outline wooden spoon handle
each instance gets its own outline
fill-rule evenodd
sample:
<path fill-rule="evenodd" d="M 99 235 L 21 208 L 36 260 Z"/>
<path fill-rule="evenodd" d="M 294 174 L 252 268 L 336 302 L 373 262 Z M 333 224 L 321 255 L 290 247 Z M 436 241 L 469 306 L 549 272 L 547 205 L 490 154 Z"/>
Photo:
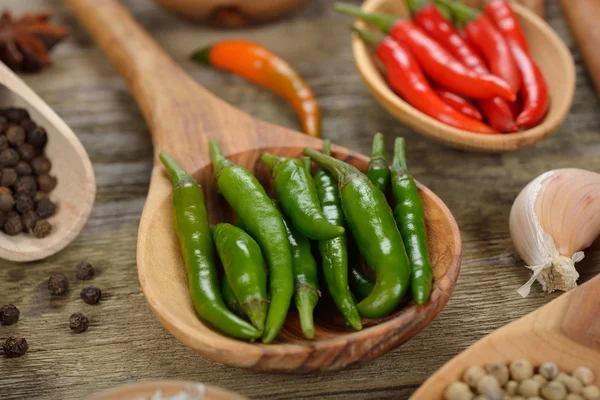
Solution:
<path fill-rule="evenodd" d="M 576 41 L 583 56 L 588 72 L 594 81 L 597 92 L 600 93 L 600 30 L 596 28 L 600 18 L 600 2 L 596 0 L 561 0 L 562 8 L 571 31 Z"/>

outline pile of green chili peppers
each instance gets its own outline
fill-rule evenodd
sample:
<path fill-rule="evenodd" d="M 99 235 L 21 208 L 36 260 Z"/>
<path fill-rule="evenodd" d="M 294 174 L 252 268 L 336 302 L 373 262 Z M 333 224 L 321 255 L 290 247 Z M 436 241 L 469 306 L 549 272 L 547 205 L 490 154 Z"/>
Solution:
<path fill-rule="evenodd" d="M 174 222 L 186 268 L 192 301 L 199 316 L 215 328 L 232 337 L 252 341 L 262 338 L 263 343 L 271 343 L 283 327 L 293 300 L 304 336 L 309 340 L 315 336 L 313 313 L 323 291 L 332 299 L 349 327 L 355 330 L 362 329 L 361 317 L 376 319 L 384 317 L 407 301 L 410 287 L 414 302 L 421 306 L 428 301 L 432 288 L 432 270 L 429 259 L 424 212 L 417 187 L 406 166 L 404 139 L 396 139 L 392 164 L 388 166 L 382 134 L 375 134 L 372 155 L 366 175 L 347 163 L 330 156 L 330 141 L 325 141 L 322 152 L 306 149 L 302 160 L 264 153 L 261 159 L 271 172 L 277 200 L 271 199 L 261 184 L 250 171 L 225 158 L 217 141 L 210 141 L 210 154 L 219 190 L 236 213 L 235 224 L 223 223 L 209 225 L 203 191 L 199 184 L 166 153 L 161 153 L 160 158 L 172 178 Z M 224 271 L 220 279 L 214 254 L 216 249 Z M 388 203 L 386 195 L 390 191 L 393 197 L 393 209 Z M 312 175 L 312 160 L 320 167 Z"/>

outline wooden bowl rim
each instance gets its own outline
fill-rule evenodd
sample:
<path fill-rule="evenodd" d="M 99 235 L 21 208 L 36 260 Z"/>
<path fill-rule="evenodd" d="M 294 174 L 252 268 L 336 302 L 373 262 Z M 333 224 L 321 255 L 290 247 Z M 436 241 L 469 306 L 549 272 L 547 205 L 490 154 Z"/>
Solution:
<path fill-rule="evenodd" d="M 305 342 L 301 344 L 282 343 L 264 344 L 259 342 L 251 343 L 228 337 L 216 331 L 217 335 L 213 336 L 206 340 L 188 325 L 180 323 L 178 317 L 160 303 L 161 295 L 157 295 L 144 277 L 144 253 L 140 247 L 145 240 L 138 239 L 137 257 L 138 273 L 142 290 L 149 306 L 160 322 L 170 333 L 187 346 L 200 353 L 219 362 L 228 354 L 242 353 L 255 356 L 257 360 L 263 357 L 287 355 L 308 355 L 323 348 L 347 345 L 351 342 L 364 340 L 376 332 L 386 332 L 410 322 L 414 317 L 414 312 L 422 307 L 430 308 L 415 333 L 408 337 L 412 337 L 430 323 L 446 305 L 456 285 L 462 258 L 462 240 L 458 226 L 450 210 L 438 196 L 425 186 L 417 182 L 418 187 L 439 207 L 449 224 L 452 232 L 453 259 L 444 276 L 440 278 L 433 292 L 440 291 L 442 296 L 437 308 L 430 302 L 423 306 L 418 306 L 412 302 L 403 308 L 403 312 L 391 319 L 357 332 L 352 332 L 333 338 L 322 339 L 312 342 Z M 151 207 L 147 202 L 143 213 L 152 213 L 168 200 L 169 193 L 162 198 L 153 200 Z M 362 162 L 368 162 L 368 157 L 348 151 L 346 160 L 358 159 Z M 149 228 L 143 225 L 151 225 L 152 218 L 142 218 L 139 233 L 148 232 Z M 254 369 L 254 364 L 246 365 L 241 359 L 239 363 L 228 360 L 227 364 L 245 368 Z M 153 179 L 163 179 L 161 167 L 155 167 Z M 225 155 L 231 159 L 244 152 Z M 279 372 L 301 372 L 281 368 Z M 261 148 L 246 151 L 265 150 Z M 337 153 L 335 146 L 332 152 Z M 202 168 L 210 168 L 209 164 Z"/>
<path fill-rule="evenodd" d="M 541 18 L 532 11 L 515 3 L 511 3 L 517 15 L 521 18 L 526 20 L 550 39 L 560 54 L 565 73 L 565 86 L 569 89 L 563 94 L 567 101 L 561 102 L 562 106 L 546 116 L 542 123 L 535 127 L 519 132 L 507 134 L 478 134 L 446 125 L 423 113 L 410 105 L 392 91 L 373 62 L 371 53 L 366 45 L 357 36 L 353 34 L 352 43 L 353 54 L 357 68 L 365 84 L 379 103 L 383 103 L 377 96 L 383 97 L 390 105 L 388 110 L 395 118 L 405 122 L 398 118 L 390 108 L 397 112 L 409 115 L 420 123 L 434 128 L 435 132 L 414 128 L 420 133 L 428 137 L 452 146 L 470 150 L 489 152 L 511 151 L 530 146 L 543 139 L 557 129 L 564 121 L 572 105 L 574 96 L 576 76 L 574 61 L 567 46 L 553 29 Z M 380 6 L 390 0 L 366 0 L 362 6 L 362 10 L 370 12 L 378 10 Z M 362 27 L 366 27 L 365 23 L 359 22 Z"/>

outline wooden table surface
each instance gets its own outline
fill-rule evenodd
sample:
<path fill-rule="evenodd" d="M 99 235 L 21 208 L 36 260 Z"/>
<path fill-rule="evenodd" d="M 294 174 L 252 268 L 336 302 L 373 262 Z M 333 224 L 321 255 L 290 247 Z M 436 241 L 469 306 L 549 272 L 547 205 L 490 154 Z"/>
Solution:
<path fill-rule="evenodd" d="M 13 326 L 0 326 L 0 341 L 11 335 L 26 336 L 31 350 L 22 359 L 0 359 L 0 399 L 75 399 L 124 383 L 168 378 L 200 381 L 231 389 L 252 398 L 273 399 L 318 398 L 322 399 L 407 398 L 431 373 L 482 336 L 550 301 L 559 294 L 545 295 L 536 284 L 529 298 L 523 299 L 514 291 L 530 277 L 512 246 L 508 231 L 508 215 L 515 196 L 534 177 L 552 168 L 577 167 L 600 171 L 600 105 L 555 0 L 546 5 L 546 18 L 572 49 L 577 65 L 577 88 L 573 107 L 562 129 L 537 146 L 514 153 L 499 155 L 473 154 L 454 150 L 430 141 L 397 123 L 373 100 L 357 74 L 350 51 L 349 19 L 333 14 L 330 0 L 314 0 L 288 18 L 260 28 L 236 31 L 214 30 L 180 21 L 145 1 L 126 1 L 126 5 L 159 42 L 194 78 L 223 98 L 247 112 L 282 125 L 299 128 L 293 111 L 275 96 L 230 75 L 191 64 L 187 56 L 195 48 L 225 37 L 246 37 L 265 44 L 291 62 L 314 88 L 323 109 L 324 136 L 359 152 L 368 153 L 373 132 L 385 132 L 389 147 L 397 134 L 407 137 L 410 164 L 416 177 L 439 195 L 453 211 L 465 241 L 462 269 L 454 295 L 440 315 L 428 327 L 405 345 L 363 366 L 340 372 L 296 376 L 253 373 L 220 365 L 187 349 L 162 327 L 147 306 L 138 283 L 135 256 L 137 229 L 149 182 L 153 146 L 145 124 L 122 79 L 59 1 L 31 0 L 19 2 L 2 0 L 0 6 L 17 11 L 55 5 L 58 20 L 72 28 L 73 35 L 53 52 L 54 66 L 40 74 L 22 76 L 77 133 L 90 155 L 97 175 L 98 194 L 91 218 L 77 240 L 60 253 L 41 262 L 20 265 L 0 260 L 0 304 L 15 303 L 21 310 L 21 320 Z M 101 288 L 105 297 L 99 306 L 85 305 L 78 297 L 84 283 L 75 281 L 74 266 L 85 259 L 100 270 L 93 283 Z M 63 272 L 71 279 L 71 291 L 66 299 L 50 299 L 45 282 L 52 272 Z M 594 245 L 578 268 L 584 281 L 600 271 L 600 245 Z M 71 334 L 68 327 L 68 315 L 81 310 L 91 318 L 91 328 L 82 335 Z"/>

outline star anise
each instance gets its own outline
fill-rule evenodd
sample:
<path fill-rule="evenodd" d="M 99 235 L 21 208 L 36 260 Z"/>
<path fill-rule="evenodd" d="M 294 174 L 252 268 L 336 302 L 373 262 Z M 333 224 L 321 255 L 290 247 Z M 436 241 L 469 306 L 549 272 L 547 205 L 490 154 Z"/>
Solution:
<path fill-rule="evenodd" d="M 68 35 L 68 28 L 61 26 L 49 24 L 50 12 L 39 12 L 23 14 L 20 18 L 14 20 L 10 12 L 6 11 L 0 15 L 0 59 L 13 70 L 29 72 L 36 72 L 50 64 L 49 51 L 60 41 Z"/>

